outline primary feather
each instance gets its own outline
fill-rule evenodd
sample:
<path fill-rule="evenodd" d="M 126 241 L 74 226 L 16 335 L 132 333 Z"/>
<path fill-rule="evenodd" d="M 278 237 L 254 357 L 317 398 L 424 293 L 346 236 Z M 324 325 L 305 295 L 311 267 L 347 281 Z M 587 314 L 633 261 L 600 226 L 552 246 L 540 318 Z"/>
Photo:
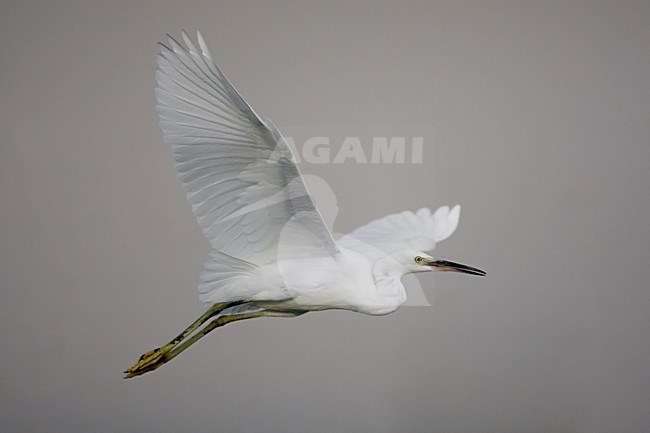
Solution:
<path fill-rule="evenodd" d="M 311 242 L 312 248 L 320 254 L 333 254 L 338 250 L 305 186 L 291 151 L 275 126 L 260 119 L 229 82 L 213 61 L 200 32 L 198 36 L 200 52 L 183 31 L 186 49 L 169 36 L 169 47 L 161 44 L 157 60 L 156 87 L 157 110 L 164 140 L 171 145 L 173 157 L 178 175 L 201 229 L 215 251 L 257 265 L 269 264 L 277 260 L 279 239 L 289 223 L 295 231 Z"/>

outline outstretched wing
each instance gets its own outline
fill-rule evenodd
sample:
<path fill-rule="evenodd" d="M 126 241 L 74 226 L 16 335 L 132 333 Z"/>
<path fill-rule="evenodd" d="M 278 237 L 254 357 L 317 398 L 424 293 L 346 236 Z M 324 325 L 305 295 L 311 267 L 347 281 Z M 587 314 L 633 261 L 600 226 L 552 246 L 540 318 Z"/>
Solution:
<path fill-rule="evenodd" d="M 169 47 L 162 44 L 157 58 L 156 87 L 157 111 L 165 142 L 171 145 L 177 173 L 203 233 L 216 251 L 258 266 L 277 260 L 278 244 L 284 230 L 310 244 L 308 250 L 322 254 L 334 254 L 338 249 L 307 190 L 290 149 L 280 133 L 270 121 L 263 121 L 243 99 L 216 65 L 200 33 L 198 37 L 199 51 L 184 31 L 185 48 L 169 36 Z"/>
<path fill-rule="evenodd" d="M 458 224 L 461 206 L 457 205 L 451 209 L 447 206 L 440 207 L 432 214 L 428 208 L 423 208 L 415 212 L 407 211 L 389 215 L 371 222 L 358 228 L 349 234 L 344 236 L 338 240 L 339 245 L 358 252 L 366 256 L 372 262 L 386 255 L 404 249 L 412 249 L 422 251 L 429 251 L 435 248 L 436 243 L 448 238 L 455 230 Z"/>

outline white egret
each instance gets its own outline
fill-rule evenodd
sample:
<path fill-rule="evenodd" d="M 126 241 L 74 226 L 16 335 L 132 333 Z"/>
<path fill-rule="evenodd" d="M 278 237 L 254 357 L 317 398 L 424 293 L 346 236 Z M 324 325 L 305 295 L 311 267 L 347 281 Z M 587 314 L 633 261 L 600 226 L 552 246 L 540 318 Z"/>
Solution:
<path fill-rule="evenodd" d="M 460 207 L 442 207 L 433 213 L 427 208 L 390 215 L 372 222 L 335 241 L 323 221 L 305 185 L 290 149 L 278 130 L 269 119 L 261 119 L 241 97 L 214 62 L 201 34 L 197 33 L 199 49 L 183 31 L 184 47 L 169 36 L 169 46 L 159 45 L 156 75 L 156 106 L 164 139 L 172 148 L 176 170 L 198 222 L 213 249 L 200 276 L 199 299 L 208 307 L 205 313 L 170 343 L 144 354 L 137 363 L 125 372 L 127 379 L 151 371 L 175 357 L 212 330 L 234 321 L 260 317 L 293 317 L 312 311 L 343 309 L 371 315 L 385 315 L 398 309 L 407 298 L 401 280 L 404 274 L 431 271 L 451 271 L 484 276 L 485 272 L 472 267 L 434 258 L 426 253 L 453 233 L 458 223 Z"/>

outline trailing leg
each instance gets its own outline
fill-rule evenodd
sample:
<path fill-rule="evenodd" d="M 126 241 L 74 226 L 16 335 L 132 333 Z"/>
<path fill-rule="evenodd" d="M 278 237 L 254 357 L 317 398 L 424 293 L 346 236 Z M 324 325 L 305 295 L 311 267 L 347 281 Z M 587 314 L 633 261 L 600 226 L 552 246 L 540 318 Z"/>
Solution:
<path fill-rule="evenodd" d="M 175 338 L 164 346 L 154 349 L 145 353 L 141 356 L 136 364 L 125 371 L 125 378 L 133 377 L 156 368 L 161 359 L 171 350 L 185 339 L 207 321 L 227 308 L 246 303 L 243 301 L 237 301 L 235 302 L 227 302 L 214 304 L 202 315 Z"/>

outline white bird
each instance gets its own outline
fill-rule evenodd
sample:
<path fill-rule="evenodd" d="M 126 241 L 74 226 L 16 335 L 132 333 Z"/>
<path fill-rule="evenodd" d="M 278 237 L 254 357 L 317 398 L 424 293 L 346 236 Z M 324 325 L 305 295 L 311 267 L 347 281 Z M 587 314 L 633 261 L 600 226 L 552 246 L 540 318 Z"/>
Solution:
<path fill-rule="evenodd" d="M 485 272 L 472 267 L 434 258 L 425 253 L 455 232 L 461 207 L 440 207 L 434 214 L 427 208 L 390 215 L 371 222 L 336 241 L 326 226 L 305 185 L 293 155 L 282 135 L 269 119 L 261 119 L 233 87 L 215 63 L 201 34 L 197 34 L 199 49 L 183 31 L 184 47 L 168 35 L 169 47 L 159 43 L 156 76 L 156 107 L 165 143 L 171 145 L 177 173 L 201 228 L 213 249 L 200 276 L 199 299 L 208 307 L 205 313 L 170 343 L 144 354 L 134 366 L 125 371 L 127 379 L 151 371 L 172 359 L 211 331 L 230 322 L 259 317 L 294 317 L 310 311 L 341 309 L 372 315 L 384 315 L 395 311 L 406 301 L 406 293 L 400 278 L 406 274 L 431 271 L 452 271 L 484 276 Z"/>

